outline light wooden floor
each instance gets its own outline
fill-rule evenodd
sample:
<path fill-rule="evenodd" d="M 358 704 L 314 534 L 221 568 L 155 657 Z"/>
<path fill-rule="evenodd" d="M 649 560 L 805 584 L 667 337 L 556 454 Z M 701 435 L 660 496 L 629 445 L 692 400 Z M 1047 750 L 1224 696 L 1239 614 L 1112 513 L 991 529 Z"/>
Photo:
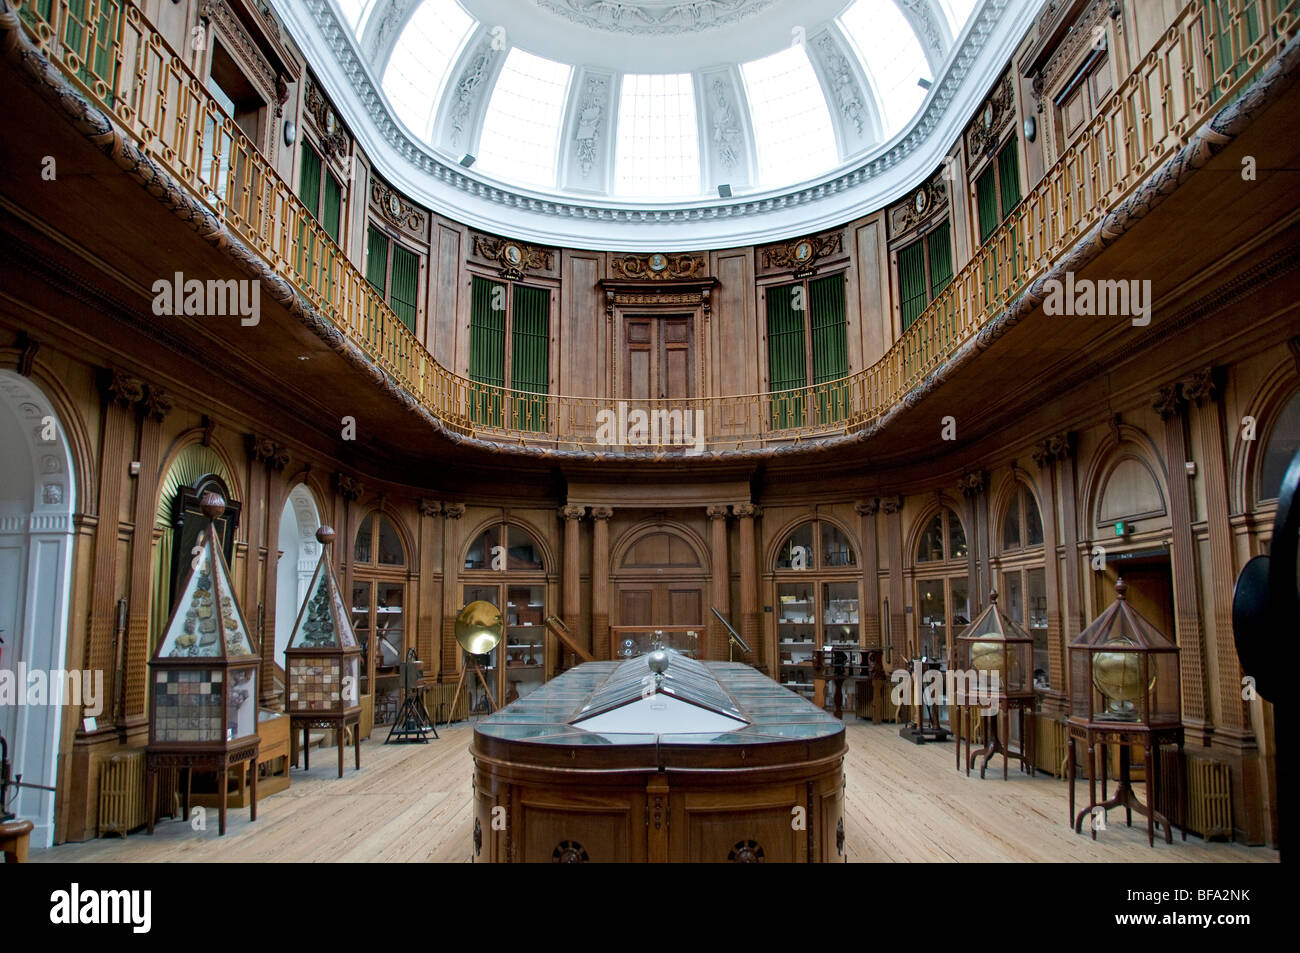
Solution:
<path fill-rule="evenodd" d="M 472 848 L 470 729 L 462 725 L 446 730 L 430 745 L 381 745 L 382 734 L 363 744 L 361 773 L 348 769 L 339 781 L 332 750 L 317 753 L 311 773 L 293 772 L 292 788 L 261 802 L 257 822 L 249 823 L 247 810 L 231 810 L 226 837 L 218 837 L 216 811 L 209 811 L 207 831 L 194 833 L 186 823 L 163 821 L 152 838 L 142 833 L 31 852 L 32 862 L 120 862 L 417 861 L 468 862 Z M 1041 775 L 1032 779 L 1013 769 L 1010 780 L 989 779 L 968 778 L 955 770 L 952 744 L 913 745 L 900 738 L 894 725 L 851 724 L 848 728 L 846 831 L 850 861 L 1277 862 L 1276 851 L 1217 842 L 1206 844 L 1193 834 L 1185 841 L 1147 847 L 1144 824 L 1126 830 L 1120 812 L 1111 812 L 1111 827 L 1093 840 L 1068 829 L 1066 783 Z"/>

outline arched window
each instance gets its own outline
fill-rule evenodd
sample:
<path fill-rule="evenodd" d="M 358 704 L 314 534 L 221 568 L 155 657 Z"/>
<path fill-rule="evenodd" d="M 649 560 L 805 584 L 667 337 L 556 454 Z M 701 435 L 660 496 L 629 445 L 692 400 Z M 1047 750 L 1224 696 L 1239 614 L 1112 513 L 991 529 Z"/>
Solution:
<path fill-rule="evenodd" d="M 944 507 L 927 519 L 919 536 L 915 553 L 916 591 L 914 616 L 917 627 L 916 653 L 920 657 L 935 660 L 951 659 L 953 632 L 969 624 L 970 613 L 967 536 L 962 522 L 954 510 Z"/>
<path fill-rule="evenodd" d="M 857 648 L 860 644 L 859 606 L 860 580 L 856 550 L 846 534 L 830 521 L 818 520 L 802 524 L 791 532 L 777 553 L 774 565 L 777 618 L 776 622 L 781 684 L 814 698 L 815 688 L 812 676 L 812 655 L 819 648 L 840 646 Z M 845 689 L 851 693 L 852 686 L 846 683 Z M 853 705 L 851 697 L 844 705 Z"/>
<path fill-rule="evenodd" d="M 1297 391 L 1284 406 L 1270 429 L 1259 469 L 1259 500 L 1276 500 L 1279 495 L 1282 480 L 1287 468 L 1300 446 L 1300 391 Z"/>
<path fill-rule="evenodd" d="M 1046 581 L 1043 526 L 1039 508 L 1031 488 L 1017 481 L 1014 493 L 1008 503 L 1002 521 L 1000 562 L 995 565 L 995 584 L 1000 590 L 999 604 L 1010 617 L 1025 627 L 1034 637 L 1034 681 L 1038 688 L 1049 688 Z"/>
<path fill-rule="evenodd" d="M 489 654 L 483 670 L 492 688 L 493 699 L 499 707 L 529 693 L 542 684 L 553 666 L 547 654 L 551 649 L 545 636 L 547 582 L 544 548 L 533 534 L 519 525 L 502 522 L 490 525 L 473 538 L 465 552 L 462 575 L 462 606 L 475 601 L 485 601 L 501 609 L 505 628 L 504 642 Z M 471 710 L 486 712 L 490 706 L 482 684 L 469 681 Z"/>
<path fill-rule="evenodd" d="M 375 720 L 377 724 L 387 724 L 396 716 L 400 692 L 398 672 L 406 650 L 405 609 L 406 605 L 407 557 L 401 535 L 388 515 L 377 511 L 368 514 L 362 521 L 353 545 L 353 578 L 352 623 L 362 649 L 363 692 L 374 694 Z"/>

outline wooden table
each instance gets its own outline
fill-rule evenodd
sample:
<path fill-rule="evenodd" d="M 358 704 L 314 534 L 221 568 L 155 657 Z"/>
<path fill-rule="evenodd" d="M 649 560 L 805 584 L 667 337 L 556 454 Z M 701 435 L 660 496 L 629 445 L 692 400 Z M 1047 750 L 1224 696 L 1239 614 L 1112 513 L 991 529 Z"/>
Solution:
<path fill-rule="evenodd" d="M 3 855 L 6 863 L 22 863 L 26 862 L 29 846 L 30 834 L 34 826 L 32 821 L 27 819 L 14 819 L 0 822 L 0 851 Z"/>
<path fill-rule="evenodd" d="M 152 748 L 146 751 L 146 808 L 148 833 L 153 834 L 156 816 L 157 773 L 166 768 L 186 768 L 186 781 L 183 799 L 183 820 L 189 820 L 190 780 L 195 769 L 214 771 L 218 776 L 219 834 L 225 834 L 228 793 L 227 775 L 231 767 L 242 762 L 251 762 L 248 766 L 250 794 L 250 821 L 256 821 L 257 797 L 257 758 L 261 739 L 255 735 L 241 742 L 210 751 L 156 749 Z"/>
<path fill-rule="evenodd" d="M 1070 719 L 1067 723 L 1067 764 L 1070 820 L 1076 833 L 1081 832 L 1083 820 L 1099 808 L 1104 812 L 1119 807 L 1125 808 L 1127 825 L 1131 826 L 1133 812 L 1146 816 L 1149 846 L 1154 846 L 1154 828 L 1163 823 L 1166 843 L 1173 844 L 1171 822 L 1155 808 L 1159 801 L 1159 749 L 1162 744 L 1177 744 L 1180 770 L 1185 763 L 1183 727 L 1152 728 L 1142 725 L 1120 723 L 1083 723 Z M 1089 770 L 1089 806 L 1075 815 L 1076 740 L 1087 745 Z M 1132 744 L 1142 746 L 1147 790 L 1147 803 L 1138 799 L 1131 785 L 1130 766 Z M 1114 795 L 1107 798 L 1107 788 L 1105 748 L 1109 744 L 1119 745 L 1119 776 Z M 1101 778 L 1101 801 L 1097 800 L 1097 776 Z M 1097 824 L 1091 824 L 1092 839 L 1096 839 Z M 1186 828 L 1180 824 L 1182 839 L 1186 841 Z"/>
<path fill-rule="evenodd" d="M 310 728 L 332 729 L 335 733 L 337 741 L 338 763 L 338 777 L 342 778 L 344 769 L 344 752 L 348 727 L 352 726 L 354 733 L 354 751 L 355 769 L 360 770 L 360 707 L 350 711 L 337 714 L 314 713 L 310 714 L 290 714 L 291 733 L 301 729 L 303 733 L 301 749 L 303 754 L 304 770 L 309 770 Z M 292 756 L 292 766 L 297 767 L 297 757 L 295 751 Z"/>

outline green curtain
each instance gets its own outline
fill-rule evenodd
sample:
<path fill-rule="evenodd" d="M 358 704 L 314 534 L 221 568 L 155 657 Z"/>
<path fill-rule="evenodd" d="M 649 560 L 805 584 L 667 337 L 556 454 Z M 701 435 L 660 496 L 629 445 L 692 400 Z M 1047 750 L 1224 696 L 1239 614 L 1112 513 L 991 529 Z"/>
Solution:
<path fill-rule="evenodd" d="M 804 326 L 804 316 L 808 303 L 804 300 L 802 309 L 796 307 L 805 291 L 802 283 L 769 288 L 767 295 L 769 371 L 769 387 L 772 403 L 772 425 L 775 430 L 803 425 L 803 391 L 794 389 L 806 387 L 807 383 Z"/>
<path fill-rule="evenodd" d="M 941 225 L 934 229 L 926 238 L 930 267 L 930 296 L 933 301 L 948 285 L 953 277 L 950 225 L 949 221 L 944 221 Z"/>
<path fill-rule="evenodd" d="M 1001 196 L 1001 218 L 1005 219 L 1019 203 L 1021 198 L 1018 161 L 1017 138 L 1013 135 L 999 153 L 997 162 Z"/>
<path fill-rule="evenodd" d="M 976 197 L 981 243 L 987 240 L 1000 224 L 997 196 L 996 167 L 992 162 L 976 180 Z"/>
<path fill-rule="evenodd" d="M 923 240 L 918 240 L 900 249 L 898 256 L 899 280 L 902 330 L 906 331 L 920 315 L 928 302 L 927 283 L 925 268 L 925 251 Z"/>
<path fill-rule="evenodd" d="M 500 392 L 492 388 L 504 388 L 506 301 L 507 285 L 476 276 L 472 278 L 471 297 L 470 376 L 472 382 L 487 385 L 483 388 L 471 388 L 470 415 L 472 422 L 501 427 L 503 421 L 503 410 Z M 502 304 L 502 308 L 493 308 L 498 303 Z"/>
<path fill-rule="evenodd" d="M 322 172 L 322 159 L 307 143 L 302 144 L 302 159 L 300 172 L 299 197 L 309 212 L 314 217 L 319 217 L 320 188 Z"/>
<path fill-rule="evenodd" d="M 817 386 L 815 404 L 818 424 L 835 423 L 847 417 L 847 385 L 845 381 L 848 371 L 846 317 L 846 286 L 844 273 L 817 278 L 809 283 L 811 341 L 813 365 L 813 383 Z"/>
<path fill-rule="evenodd" d="M 511 386 L 515 392 L 540 395 L 536 397 L 518 396 L 514 397 L 513 424 L 516 429 L 528 431 L 544 431 L 547 426 L 547 403 L 545 395 L 549 392 L 549 327 L 550 293 L 544 288 L 514 285 L 511 337 Z"/>
<path fill-rule="evenodd" d="M 392 269 L 388 299 L 391 309 L 409 330 L 415 331 L 418 297 L 419 255 L 399 245 L 393 245 Z"/>

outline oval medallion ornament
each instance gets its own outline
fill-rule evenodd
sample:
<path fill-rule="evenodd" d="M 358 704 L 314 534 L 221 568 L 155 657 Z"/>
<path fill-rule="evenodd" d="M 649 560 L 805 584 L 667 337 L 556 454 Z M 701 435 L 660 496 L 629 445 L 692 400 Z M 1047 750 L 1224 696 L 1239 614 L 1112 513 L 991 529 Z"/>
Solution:
<path fill-rule="evenodd" d="M 668 260 L 664 254 L 654 254 L 649 257 L 648 265 L 651 270 L 656 273 L 662 273 L 668 266 Z"/>
<path fill-rule="evenodd" d="M 503 250 L 504 260 L 511 266 L 518 267 L 522 264 L 523 258 L 522 250 L 518 245 L 512 244 L 507 244 Z"/>
<path fill-rule="evenodd" d="M 929 204 L 929 196 L 925 189 L 921 189 L 915 194 L 914 203 L 916 214 L 923 214 L 926 210 Z"/>
<path fill-rule="evenodd" d="M 388 199 L 388 209 L 391 215 L 398 218 L 402 212 L 402 207 L 400 199 L 394 194 L 390 193 Z"/>
<path fill-rule="evenodd" d="M 796 261 L 800 263 L 806 263 L 812 259 L 813 255 L 813 248 L 810 241 L 804 240 L 798 243 L 794 250 L 794 256 Z"/>
<path fill-rule="evenodd" d="M 326 134 L 331 136 L 336 132 L 337 124 L 336 117 L 332 111 L 326 111 L 324 119 L 324 127 Z"/>

